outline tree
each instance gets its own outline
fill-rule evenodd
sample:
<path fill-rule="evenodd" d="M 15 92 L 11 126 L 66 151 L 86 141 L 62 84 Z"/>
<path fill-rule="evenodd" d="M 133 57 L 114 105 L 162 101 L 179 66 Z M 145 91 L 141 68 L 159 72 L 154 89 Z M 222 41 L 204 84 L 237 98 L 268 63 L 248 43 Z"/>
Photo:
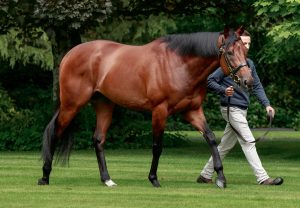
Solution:
<path fill-rule="evenodd" d="M 51 48 L 51 44 L 46 34 L 40 27 L 33 25 L 34 21 L 30 22 L 30 15 L 34 4 L 30 4 L 33 2 L 27 1 L 2 1 L 0 3 L 0 58 L 4 59 L 9 61 L 11 67 L 13 68 L 17 62 L 18 62 L 24 65 L 31 63 L 38 65 L 45 69 L 53 69 L 53 57 Z"/>
<path fill-rule="evenodd" d="M 274 1 L 268 0 L 259 0 L 254 3 L 255 8 L 257 13 L 260 19 L 260 29 L 265 31 L 267 37 L 268 37 L 266 45 L 262 51 L 261 55 L 263 60 L 269 63 L 273 63 L 286 62 L 288 68 L 294 68 L 298 64 L 293 60 L 296 60 L 300 51 L 299 47 L 300 41 L 300 0 L 279 0 L 275 3 Z M 282 50 L 277 50 L 279 48 Z"/>
<path fill-rule="evenodd" d="M 276 2 L 269 0 L 258 0 L 254 4 L 259 20 L 258 29 L 266 38 L 258 55 L 261 64 L 264 63 L 263 72 L 269 81 L 268 91 L 270 96 L 274 97 L 273 102 L 280 106 L 285 106 L 285 110 L 278 112 L 282 114 L 286 120 L 285 122 L 289 125 L 293 125 L 295 129 L 300 129 L 300 113 L 295 114 L 292 109 L 299 109 L 300 105 L 300 91 L 299 87 L 300 83 L 299 69 L 300 37 L 300 0 L 277 0 Z"/>
<path fill-rule="evenodd" d="M 1 46 L 5 46 L 1 50 L 0 55 L 4 58 L 17 61 L 20 61 L 25 64 L 28 63 L 28 59 L 22 59 L 25 55 L 20 55 L 21 58 L 17 58 L 13 57 L 14 53 L 8 53 L 11 49 L 11 44 L 6 44 L 10 37 L 14 39 L 12 43 L 17 42 L 19 47 L 13 52 L 23 51 L 27 57 L 32 57 L 38 50 L 46 46 L 48 40 L 44 38 L 45 44 L 35 45 L 37 40 L 41 39 L 46 32 L 50 40 L 53 56 L 52 64 L 47 62 L 46 67 L 53 66 L 53 100 L 57 101 L 58 66 L 62 57 L 68 50 L 81 42 L 80 34 L 88 28 L 97 25 L 105 19 L 110 12 L 111 4 L 110 0 L 84 0 L 80 1 L 70 0 L 1 0 L 0 21 L 1 25 L 0 29 L 0 33 L 6 35 L 5 38 L 0 36 L 0 42 Z M 45 57 L 33 58 L 37 64 L 37 60 L 41 60 Z M 32 51 L 26 49 L 31 46 Z"/>

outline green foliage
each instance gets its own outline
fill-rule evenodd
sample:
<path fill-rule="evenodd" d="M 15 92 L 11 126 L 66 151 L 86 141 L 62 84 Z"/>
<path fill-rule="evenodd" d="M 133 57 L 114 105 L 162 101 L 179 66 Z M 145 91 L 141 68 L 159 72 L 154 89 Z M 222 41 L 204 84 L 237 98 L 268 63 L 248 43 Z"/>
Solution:
<path fill-rule="evenodd" d="M 80 1 L 66 0 L 50 0 L 52 1 L 44 0 L 2 0 L 0 3 L 1 8 L 0 11 L 0 32 L 5 32 L 13 27 L 18 27 L 24 29 L 24 33 L 31 32 L 30 29 L 42 27 L 44 29 L 51 27 L 62 28 L 69 30 L 75 30 L 89 27 L 93 25 L 101 23 L 111 11 L 111 0 L 84 0 Z"/>
<path fill-rule="evenodd" d="M 292 125 L 295 130 L 300 131 L 300 112 L 297 112 L 295 115 L 294 119 L 293 117 L 293 121 Z"/>
<path fill-rule="evenodd" d="M 51 78 L 51 72 L 46 72 L 32 66 L 27 68 L 21 65 L 13 70 L 8 67 L 6 62 L 0 62 L 5 67 L 0 70 L 0 77 L 5 77 L 5 79 L 1 80 L 0 95 L 0 150 L 36 150 L 41 148 L 43 130 L 50 119 L 52 115 L 52 103 L 48 101 L 51 100 L 51 92 L 48 86 L 50 82 L 49 77 Z"/>
<path fill-rule="evenodd" d="M 85 36 L 84 40 L 103 39 L 108 39 L 124 43 L 137 44 L 144 44 L 161 36 L 166 34 L 170 31 L 175 31 L 176 27 L 175 21 L 171 18 L 162 14 L 157 15 L 151 15 L 148 17 L 143 17 L 141 16 L 134 19 L 126 19 L 121 16 L 117 18 L 108 20 L 104 23 L 100 25 L 95 29 L 93 31 L 89 31 Z"/>
<path fill-rule="evenodd" d="M 249 109 L 247 115 L 249 126 L 251 128 L 264 128 L 268 127 L 269 121 L 268 123 L 267 113 L 264 107 L 259 103 L 255 97 L 256 96 L 251 96 L 250 101 L 251 99 Z M 276 114 L 276 118 L 277 120 L 277 116 Z M 273 125 L 274 127 L 274 122 Z M 278 110 L 277 108 L 276 110 Z M 274 107 L 275 109 L 275 106 Z"/>
<path fill-rule="evenodd" d="M 0 88 L 0 146 L 0 150 L 31 150 L 39 148 L 41 143 L 40 138 L 41 137 L 40 133 L 41 129 L 40 126 L 35 124 L 36 120 L 35 118 L 35 113 L 29 110 L 18 110 L 15 105 L 13 100 L 8 96 L 7 92 Z"/>
<path fill-rule="evenodd" d="M 83 30 L 88 27 L 97 25 L 105 19 L 108 13 L 110 13 L 111 3 L 109 0 L 89 0 L 77 1 L 55 0 L 51 1 L 39 0 L 2 0 L 0 3 L 0 34 L 4 34 L 0 38 L 0 57 L 9 60 L 12 68 L 17 61 L 25 65 L 29 63 L 39 65 L 43 68 L 49 69 L 53 69 L 55 61 L 52 57 L 58 58 L 58 54 L 52 54 L 52 46 L 58 47 L 59 51 L 53 51 L 56 53 L 60 52 L 65 53 L 69 48 L 62 43 L 71 41 L 72 35 L 76 31 Z M 52 45 L 44 31 L 47 31 L 51 37 Z M 59 32 L 63 31 L 69 35 L 63 35 Z M 55 42 L 61 39 L 60 43 Z"/>
<path fill-rule="evenodd" d="M 54 26 L 60 28 L 64 28 L 71 31 L 86 28 L 92 25 L 97 23 L 97 25 L 102 22 L 111 11 L 111 4 L 110 0 L 83 0 L 79 1 L 67 0 L 54 0 L 50 1 L 46 0 L 36 0 L 36 6 L 34 14 L 40 21 L 48 26 Z"/>
<path fill-rule="evenodd" d="M 7 123 L 10 118 L 14 116 L 13 115 L 17 114 L 17 111 L 15 110 L 13 100 L 8 96 L 7 92 L 0 88 L 0 102 L 1 100 L 0 107 L 0 121 L 4 123 Z"/>
<path fill-rule="evenodd" d="M 279 126 L 298 128 L 294 125 L 297 123 L 297 117 L 295 113 L 295 109 L 299 109 L 300 105 L 300 92 L 299 87 L 300 83 L 300 79 L 298 59 L 300 40 L 300 25 L 299 21 L 300 17 L 300 2 L 297 0 L 279 0 L 275 1 L 267 0 L 259 0 L 253 4 L 255 8 L 259 22 L 256 26 L 256 30 L 260 32 L 260 34 L 265 34 L 265 38 L 261 39 L 261 48 L 256 55 L 258 61 L 258 69 L 265 83 L 267 93 L 277 111 L 274 123 Z"/>
<path fill-rule="evenodd" d="M 269 36 L 273 37 L 275 42 L 279 42 L 283 39 L 287 39 L 292 36 L 298 36 L 298 40 L 300 36 L 299 30 L 300 28 L 299 17 L 300 19 L 300 2 L 297 0 L 279 0 L 275 1 L 267 0 L 258 0 L 253 4 L 256 9 L 257 15 L 259 15 L 262 21 L 261 23 L 261 27 L 266 27 L 272 29 L 268 33 Z"/>
<path fill-rule="evenodd" d="M 225 128 L 226 122 L 222 117 L 220 110 L 220 105 L 219 96 L 214 93 L 210 92 L 208 92 L 207 97 L 204 103 L 203 107 L 206 118 L 209 125 L 212 130 L 222 130 Z"/>
<path fill-rule="evenodd" d="M 41 66 L 41 68 L 49 70 L 53 68 L 53 56 L 50 42 L 45 32 L 40 29 L 35 29 L 35 33 L 39 33 L 38 37 L 34 41 L 26 40 L 27 38 L 21 35 L 24 32 L 19 28 L 10 28 L 5 35 L 0 35 L 0 58 L 4 59 L 9 61 L 10 66 L 13 68 L 16 64 L 18 62 L 24 65 L 32 64 Z"/>
<path fill-rule="evenodd" d="M 1 0 L 0 3 L 0 34 L 4 34 L 5 33 L 11 28 L 21 28 L 25 31 L 26 30 L 29 32 L 34 26 L 35 21 L 33 21 L 32 16 L 34 10 L 35 0 Z"/>
<path fill-rule="evenodd" d="M 296 0 L 277 0 L 276 2 L 269 0 L 259 0 L 254 3 L 254 7 L 256 8 L 257 15 L 259 15 L 260 21 L 260 28 L 266 30 L 266 34 L 269 39 L 267 43 L 260 54 L 262 56 L 261 60 L 266 60 L 270 63 L 279 63 L 283 62 L 292 63 L 294 62 L 290 60 L 295 60 L 300 51 L 298 46 L 300 43 L 300 25 L 299 21 L 300 17 L 300 2 Z M 295 67 L 294 65 L 289 67 Z M 280 50 L 276 49 L 280 48 Z"/>

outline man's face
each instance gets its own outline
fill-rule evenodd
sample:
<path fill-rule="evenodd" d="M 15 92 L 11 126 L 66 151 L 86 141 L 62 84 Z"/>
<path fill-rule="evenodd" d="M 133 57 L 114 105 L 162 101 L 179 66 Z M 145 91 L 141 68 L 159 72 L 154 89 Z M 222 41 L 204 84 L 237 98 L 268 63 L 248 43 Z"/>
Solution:
<path fill-rule="evenodd" d="M 245 47 L 249 50 L 251 42 L 251 40 L 250 36 L 240 36 L 242 41 L 243 42 Z"/>

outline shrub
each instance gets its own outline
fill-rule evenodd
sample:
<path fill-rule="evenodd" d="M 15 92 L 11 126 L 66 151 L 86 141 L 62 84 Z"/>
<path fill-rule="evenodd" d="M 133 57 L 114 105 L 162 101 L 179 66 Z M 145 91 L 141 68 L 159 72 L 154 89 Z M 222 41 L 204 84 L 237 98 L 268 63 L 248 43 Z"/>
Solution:
<path fill-rule="evenodd" d="M 28 110 L 19 110 L 15 108 L 14 101 L 8 96 L 7 92 L 0 88 L 0 150 L 29 150 L 36 149 L 40 146 L 39 137 L 40 137 L 39 133 L 40 129 L 36 126 L 34 126 L 35 121 L 34 117 L 34 113 Z"/>

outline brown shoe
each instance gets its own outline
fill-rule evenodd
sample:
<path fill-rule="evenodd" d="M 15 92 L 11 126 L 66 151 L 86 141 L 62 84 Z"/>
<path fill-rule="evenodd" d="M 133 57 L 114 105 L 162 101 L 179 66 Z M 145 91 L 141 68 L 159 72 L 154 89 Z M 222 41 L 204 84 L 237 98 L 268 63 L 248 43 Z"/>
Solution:
<path fill-rule="evenodd" d="M 201 175 L 197 178 L 197 182 L 199 183 L 203 183 L 212 184 L 212 182 L 213 184 L 212 179 L 210 179 L 206 178 Z"/>
<path fill-rule="evenodd" d="M 274 179 L 268 178 L 270 179 L 267 179 L 261 183 L 259 184 L 264 185 L 281 185 L 283 182 L 284 181 L 283 178 L 279 177 L 278 177 Z"/>

